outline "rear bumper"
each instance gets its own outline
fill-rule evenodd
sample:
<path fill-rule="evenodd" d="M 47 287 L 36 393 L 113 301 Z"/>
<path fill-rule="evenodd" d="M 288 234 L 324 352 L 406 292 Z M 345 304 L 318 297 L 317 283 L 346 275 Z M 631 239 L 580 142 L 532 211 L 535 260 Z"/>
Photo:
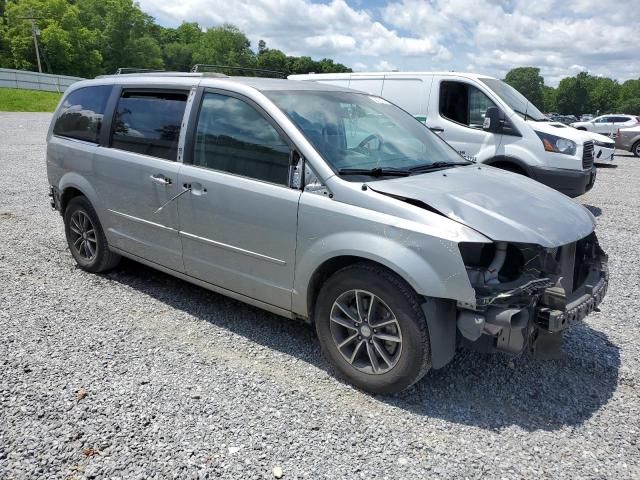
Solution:
<path fill-rule="evenodd" d="M 50 186 L 48 195 L 50 198 L 50 204 L 51 208 L 56 210 L 61 211 L 60 204 L 61 206 L 61 202 L 59 190 L 54 186 Z"/>
<path fill-rule="evenodd" d="M 596 170 L 595 166 L 588 170 L 570 170 L 553 168 L 537 167 L 530 167 L 530 173 L 534 179 L 571 197 L 577 197 L 587 192 L 593 187 L 596 177 Z"/>

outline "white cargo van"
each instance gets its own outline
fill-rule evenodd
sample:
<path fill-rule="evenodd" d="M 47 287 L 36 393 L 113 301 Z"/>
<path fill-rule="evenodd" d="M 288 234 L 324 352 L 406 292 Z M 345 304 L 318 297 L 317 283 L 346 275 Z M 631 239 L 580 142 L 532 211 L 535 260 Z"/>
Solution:
<path fill-rule="evenodd" d="M 315 81 L 350 88 L 383 97 L 409 112 L 439 135 L 463 156 L 469 159 L 524 174 L 572 197 L 580 196 L 592 188 L 596 175 L 593 141 L 575 129 L 559 129 L 549 124 L 548 119 L 522 95 L 503 81 L 483 75 L 456 72 L 428 73 L 391 72 L 385 73 L 313 74 L 288 76 L 292 80 Z"/>

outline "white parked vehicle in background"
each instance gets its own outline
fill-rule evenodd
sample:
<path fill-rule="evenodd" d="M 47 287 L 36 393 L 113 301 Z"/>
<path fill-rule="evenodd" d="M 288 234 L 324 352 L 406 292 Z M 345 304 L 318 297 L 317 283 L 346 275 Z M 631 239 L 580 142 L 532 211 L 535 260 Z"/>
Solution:
<path fill-rule="evenodd" d="M 608 114 L 599 116 L 589 121 L 574 122 L 570 125 L 579 130 L 583 130 L 597 133 L 613 137 L 618 129 L 631 127 L 640 124 L 640 117 L 623 114 Z"/>
<path fill-rule="evenodd" d="M 616 146 L 616 141 L 607 136 L 592 132 L 585 131 L 581 131 L 584 135 L 586 140 L 592 140 L 594 143 L 594 162 L 597 164 L 612 164 L 614 160 L 614 154 Z M 572 128 L 560 122 L 553 121 L 548 124 L 557 128 Z"/>
<path fill-rule="evenodd" d="M 320 82 L 353 89 L 384 97 L 409 112 L 439 135 L 463 156 L 475 162 L 480 162 L 522 174 L 573 197 L 581 195 L 592 188 L 596 175 L 593 158 L 593 142 L 585 139 L 584 134 L 569 128 L 561 130 L 549 125 L 548 118 L 516 90 L 500 80 L 482 75 L 450 72 L 438 73 L 391 72 L 387 73 L 359 73 L 290 75 L 290 79 Z"/>

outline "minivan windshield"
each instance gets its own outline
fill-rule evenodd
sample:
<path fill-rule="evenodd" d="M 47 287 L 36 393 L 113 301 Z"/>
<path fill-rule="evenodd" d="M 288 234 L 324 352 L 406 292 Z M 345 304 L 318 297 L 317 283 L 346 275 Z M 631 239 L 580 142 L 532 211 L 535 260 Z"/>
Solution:
<path fill-rule="evenodd" d="M 279 91 L 264 92 L 295 124 L 336 172 L 343 175 L 367 175 L 378 177 L 407 175 L 455 165 L 471 163 L 459 156 L 457 152 L 412 116 L 398 107 L 379 97 L 354 92 L 297 90 Z"/>
<path fill-rule="evenodd" d="M 536 121 L 547 121 L 546 116 L 535 107 L 530 101 L 514 88 L 501 80 L 489 78 L 481 78 L 480 80 L 505 102 L 508 106 L 525 119 L 530 119 Z"/>

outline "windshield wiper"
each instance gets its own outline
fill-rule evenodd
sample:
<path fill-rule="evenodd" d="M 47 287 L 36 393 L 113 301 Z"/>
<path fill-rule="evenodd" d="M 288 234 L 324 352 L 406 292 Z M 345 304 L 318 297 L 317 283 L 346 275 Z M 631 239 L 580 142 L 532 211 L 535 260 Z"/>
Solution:
<path fill-rule="evenodd" d="M 338 170 L 338 173 L 342 175 L 366 175 L 375 177 L 386 176 L 399 176 L 397 177 L 407 176 L 411 175 L 412 171 L 404 169 L 393 168 L 385 167 L 375 167 L 370 169 L 358 168 L 343 168 Z"/>
<path fill-rule="evenodd" d="M 427 172 L 433 170 L 445 168 L 462 165 L 469 165 L 473 162 L 456 162 L 438 161 L 431 164 L 413 167 L 410 169 L 411 173 L 416 173 Z"/>

